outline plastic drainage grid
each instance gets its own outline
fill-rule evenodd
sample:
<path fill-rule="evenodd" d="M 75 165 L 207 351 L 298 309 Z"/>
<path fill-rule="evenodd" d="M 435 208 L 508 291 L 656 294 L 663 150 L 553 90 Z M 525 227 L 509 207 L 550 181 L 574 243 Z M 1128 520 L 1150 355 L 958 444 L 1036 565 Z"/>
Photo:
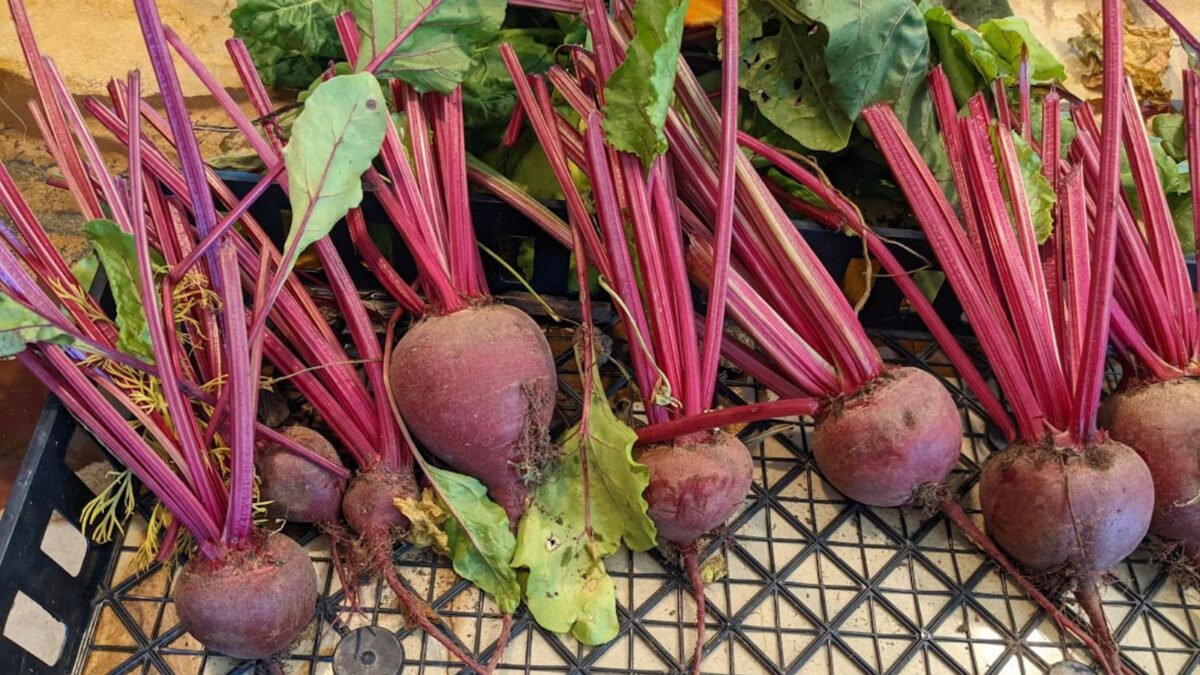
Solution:
<path fill-rule="evenodd" d="M 753 492 L 725 532 L 708 546 L 708 557 L 725 556 L 728 575 L 706 587 L 709 612 L 703 670 L 708 673 L 1039 673 L 1065 658 L 1096 664 L 941 515 L 867 507 L 847 501 L 818 475 L 807 445 L 808 422 L 778 421 L 753 424 L 740 432 L 756 459 Z M 594 649 L 540 629 L 522 607 L 515 619 L 512 638 L 498 673 L 678 673 L 693 652 L 695 607 L 677 560 L 657 549 L 640 555 L 624 551 L 610 559 L 607 567 L 618 589 L 620 635 L 609 644 Z M 142 520 L 128 534 L 96 603 L 91 631 L 75 672 L 250 673 L 264 664 L 240 663 L 208 652 L 180 629 L 170 596 L 170 575 L 159 565 L 135 574 L 130 563 L 145 527 Z M 1116 578 L 1104 593 L 1105 608 L 1130 670 L 1140 673 L 1189 673 L 1200 668 L 1200 592 L 1180 587 L 1142 550 L 1117 568 Z M 459 673 L 462 667 L 421 632 L 408 630 L 389 588 L 372 583 L 361 588 L 362 615 L 349 612 L 330 562 L 328 537 L 310 531 L 302 538 L 326 590 L 317 617 L 281 664 L 285 673 L 333 674 L 333 651 L 342 635 L 370 624 L 399 634 L 405 656 L 401 673 Z M 496 605 L 454 574 L 447 560 L 404 546 L 395 551 L 401 576 L 438 611 L 460 643 L 487 659 L 501 626 Z M 888 362 L 929 369 L 952 389 L 964 420 L 963 452 L 953 477 L 968 511 L 978 520 L 977 471 L 993 448 L 980 413 L 937 347 L 896 334 L 873 334 Z M 568 348 L 557 358 L 560 371 L 559 422 L 578 418 L 578 391 L 562 381 L 574 376 Z M 762 390 L 727 373 L 720 392 L 730 404 L 761 398 Z M 611 392 L 626 384 L 618 378 L 611 380 Z"/>

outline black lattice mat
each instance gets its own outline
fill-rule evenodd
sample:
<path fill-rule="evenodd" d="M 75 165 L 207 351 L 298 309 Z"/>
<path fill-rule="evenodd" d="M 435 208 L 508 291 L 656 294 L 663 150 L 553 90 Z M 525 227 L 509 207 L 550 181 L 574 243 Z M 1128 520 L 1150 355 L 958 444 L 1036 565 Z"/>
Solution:
<path fill-rule="evenodd" d="M 817 474 L 807 444 L 808 423 L 794 419 L 755 424 L 741 431 L 757 462 L 753 491 L 738 514 L 708 548 L 708 565 L 725 566 L 725 577 L 707 586 L 708 618 L 704 672 L 749 675 L 757 673 L 1040 673 L 1063 659 L 1092 660 L 941 516 L 866 507 L 848 502 Z M 539 629 L 524 611 L 518 614 L 510 643 L 498 673 L 677 673 L 694 648 L 694 605 L 676 560 L 658 551 L 642 554 L 620 553 L 609 560 L 608 569 L 616 585 L 622 629 L 613 643 L 594 649 Z M 177 626 L 168 572 L 158 567 L 133 574 L 133 553 L 145 529 L 141 521 L 128 533 L 107 587 L 98 601 L 89 645 L 79 661 L 81 672 L 209 673 L 250 672 L 256 667 L 207 653 Z M 1129 667 L 1135 672 L 1166 675 L 1200 670 L 1200 592 L 1180 587 L 1141 551 L 1117 569 L 1117 580 L 1104 591 L 1105 607 Z M 285 673 L 333 674 L 332 653 L 341 635 L 364 625 L 377 625 L 400 635 L 405 655 L 403 674 L 460 672 L 439 644 L 408 628 L 389 589 L 371 583 L 363 587 L 361 615 L 346 607 L 330 562 L 328 538 L 312 532 L 302 539 L 327 590 L 318 617 L 280 664 Z M 461 644 L 486 657 L 501 628 L 496 605 L 454 574 L 446 560 L 402 547 L 395 557 L 403 578 L 432 604 Z M 955 393 L 964 422 L 962 456 L 953 477 L 968 513 L 978 519 L 976 471 L 994 447 L 980 414 L 937 349 L 891 336 L 876 336 L 889 361 L 926 368 L 940 376 Z M 721 392 L 731 403 L 761 397 L 764 393 L 728 374 Z M 565 384 L 559 404 L 563 424 L 576 413 L 578 399 Z"/>

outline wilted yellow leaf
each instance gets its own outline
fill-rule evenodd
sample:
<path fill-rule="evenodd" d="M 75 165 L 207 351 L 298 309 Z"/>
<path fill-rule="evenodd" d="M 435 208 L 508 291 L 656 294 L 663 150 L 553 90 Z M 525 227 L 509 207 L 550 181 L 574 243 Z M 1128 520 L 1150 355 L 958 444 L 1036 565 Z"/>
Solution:
<path fill-rule="evenodd" d="M 426 488 L 422 492 L 420 501 L 410 498 L 398 498 L 394 500 L 395 506 L 410 520 L 411 525 L 407 538 L 414 545 L 420 547 L 431 547 L 438 553 L 446 554 L 449 549 L 448 536 L 443 526 L 448 516 L 431 489 Z"/>

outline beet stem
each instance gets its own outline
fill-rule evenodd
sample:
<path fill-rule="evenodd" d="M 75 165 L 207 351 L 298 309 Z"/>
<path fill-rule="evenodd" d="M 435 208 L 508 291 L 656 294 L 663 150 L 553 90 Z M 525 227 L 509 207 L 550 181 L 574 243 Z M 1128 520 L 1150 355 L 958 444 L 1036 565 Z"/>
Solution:
<path fill-rule="evenodd" d="M 786 417 L 795 415 L 810 416 L 815 415 L 819 408 L 819 402 L 811 398 L 796 398 L 749 404 L 721 409 L 648 426 L 638 429 L 637 445 L 642 446 L 671 440 L 688 434 L 737 423 L 748 423 L 778 417 Z"/>
<path fill-rule="evenodd" d="M 1090 577 L 1079 581 L 1074 593 L 1078 602 L 1087 615 L 1092 626 L 1092 631 L 1098 638 L 1102 652 L 1097 654 L 1101 659 L 1107 672 L 1120 672 L 1121 666 L 1121 657 L 1105 615 L 1095 579 Z"/>
<path fill-rule="evenodd" d="M 693 545 L 683 551 L 683 558 L 688 578 L 690 582 L 696 606 L 696 643 L 692 661 L 691 672 L 695 675 L 699 675 L 703 653 L 705 633 L 706 605 L 705 586 L 699 570 L 697 547 Z"/>
<path fill-rule="evenodd" d="M 1119 668 L 1114 671 L 1108 657 L 1110 652 L 1101 646 L 1093 636 L 1066 615 L 1035 586 L 998 547 L 990 538 L 979 529 L 953 497 L 949 497 L 941 502 L 941 510 L 952 523 L 958 526 L 967 537 L 1005 571 L 1031 599 L 1049 615 L 1061 629 L 1074 635 L 1091 651 L 1097 656 L 1109 675 L 1116 675 L 1122 672 Z M 1098 632 L 1102 627 L 1107 635 L 1107 624 L 1096 625 L 1093 620 L 1093 630 Z M 1080 605 L 1084 604 L 1080 597 Z"/>
<path fill-rule="evenodd" d="M 723 332 L 732 246 L 735 195 L 738 122 L 738 101 L 739 41 L 735 39 L 722 40 L 722 73 L 718 188 L 719 196 L 716 223 L 714 227 L 714 251 L 701 361 L 701 385 L 704 389 L 701 410 L 712 402 L 716 387 L 717 369 Z M 738 36 L 738 5 L 731 0 L 723 0 L 722 26 L 725 36 Z M 698 413 L 696 401 L 684 401 L 689 415 Z"/>
<path fill-rule="evenodd" d="M 512 614 L 507 613 L 503 615 L 502 622 L 501 632 L 495 644 L 493 653 L 487 664 L 488 672 L 492 672 L 501 662 L 508 643 L 510 638 L 514 620 Z"/>

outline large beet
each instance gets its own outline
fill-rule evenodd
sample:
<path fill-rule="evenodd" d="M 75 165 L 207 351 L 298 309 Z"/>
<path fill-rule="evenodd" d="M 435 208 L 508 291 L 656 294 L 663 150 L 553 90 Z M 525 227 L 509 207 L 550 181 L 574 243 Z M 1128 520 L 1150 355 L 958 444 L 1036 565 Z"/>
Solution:
<path fill-rule="evenodd" d="M 961 448 L 962 429 L 959 413 L 951 396 L 936 378 L 922 370 L 903 367 L 887 370 L 853 397 L 830 405 L 819 417 L 811 438 L 815 459 L 824 477 L 849 498 L 871 506 L 894 507 L 909 503 L 917 489 L 926 484 L 943 482 L 957 461 Z"/>
<path fill-rule="evenodd" d="M 535 475 L 549 454 L 548 426 L 553 412 L 555 385 L 554 359 L 542 330 L 529 316 L 514 308 L 497 303 L 424 319 L 405 334 L 393 351 L 389 378 L 401 413 L 417 440 L 455 470 L 479 478 L 514 522 L 523 510 L 528 490 L 527 481 Z"/>
<path fill-rule="evenodd" d="M 292 643 L 313 618 L 318 597 L 317 578 L 312 564 L 302 548 L 290 538 L 274 532 L 258 540 L 250 549 L 230 551 L 223 559 L 213 560 L 192 559 L 183 568 L 174 586 L 174 598 L 181 625 L 207 648 L 236 658 L 265 658 L 277 653 Z"/>
<path fill-rule="evenodd" d="M 1084 452 L 1052 447 L 1052 443 L 1034 444 L 1018 442 L 989 460 L 982 472 L 979 486 L 981 505 L 988 532 L 1005 551 L 1036 572 L 1064 571 L 1080 578 L 1096 578 L 1134 551 L 1147 532 L 1153 510 L 1154 490 L 1149 469 L 1133 450 L 1121 443 L 1110 440 L 1088 447 Z"/>
<path fill-rule="evenodd" d="M 266 511 L 271 518 L 304 523 L 335 523 L 339 520 L 342 498 L 346 485 L 345 480 L 277 445 L 272 444 L 263 448 L 255 459 L 261 480 L 260 491 L 261 498 L 270 501 Z M 290 426 L 281 432 L 300 445 L 338 466 L 342 463 L 333 445 L 319 433 L 306 427 Z"/>
<path fill-rule="evenodd" d="M 1153 534 L 1181 542 L 1194 554 L 1200 553 L 1200 457 L 1200 379 L 1184 378 L 1140 386 L 1121 391 L 1107 400 L 1101 409 L 1101 424 L 1107 428 L 1112 438 L 1132 447 L 1146 463 L 1154 483 L 1155 507 L 1150 529 Z"/>
<path fill-rule="evenodd" d="M 650 470 L 650 483 L 644 494 L 649 506 L 648 513 L 657 528 L 659 539 L 686 546 L 725 522 L 734 513 L 749 491 L 752 479 L 752 461 L 748 449 L 736 436 L 719 430 L 689 435 L 671 443 L 651 446 L 641 451 L 636 459 Z"/>

